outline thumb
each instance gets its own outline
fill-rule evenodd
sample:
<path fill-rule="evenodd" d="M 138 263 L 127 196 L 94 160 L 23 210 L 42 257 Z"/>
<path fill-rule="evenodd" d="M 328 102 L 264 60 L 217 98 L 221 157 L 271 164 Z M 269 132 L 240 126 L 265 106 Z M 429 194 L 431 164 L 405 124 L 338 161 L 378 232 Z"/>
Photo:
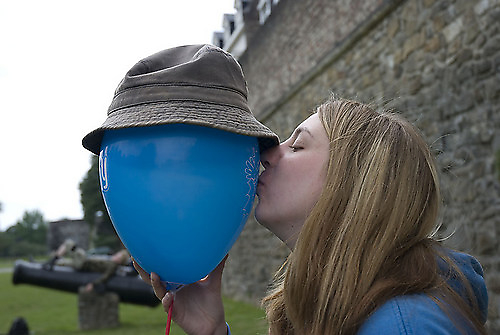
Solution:
<path fill-rule="evenodd" d="M 228 255 L 227 254 L 217 266 L 207 277 L 205 280 L 209 282 L 206 284 L 213 285 L 217 285 L 219 288 L 221 285 L 222 276 L 226 261 L 227 261 L 228 257 Z"/>

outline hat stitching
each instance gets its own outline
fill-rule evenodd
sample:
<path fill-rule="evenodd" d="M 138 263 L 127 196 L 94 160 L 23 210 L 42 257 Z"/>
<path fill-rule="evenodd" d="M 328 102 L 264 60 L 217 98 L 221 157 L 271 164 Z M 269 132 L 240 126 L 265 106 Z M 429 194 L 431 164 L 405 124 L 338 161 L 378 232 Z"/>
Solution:
<path fill-rule="evenodd" d="M 198 106 L 192 106 L 197 109 L 186 112 L 185 107 L 175 106 L 169 106 L 169 111 L 173 113 L 179 114 L 179 111 L 184 112 L 187 117 L 181 117 L 175 116 L 173 117 L 162 108 L 164 106 L 159 106 L 163 110 L 155 110 L 143 111 L 142 117 L 135 118 L 135 120 L 123 120 L 124 115 L 129 114 L 135 115 L 137 112 L 137 106 L 133 106 L 130 110 L 124 110 L 120 115 L 109 116 L 118 119 L 109 122 L 108 126 L 116 122 L 126 122 L 128 126 L 135 124 L 139 125 L 147 123 L 148 124 L 152 122 L 157 123 L 155 119 L 159 119 L 162 123 L 171 123 L 175 120 L 194 121 L 198 121 L 198 115 L 202 115 L 207 120 L 219 120 L 223 119 L 226 123 L 234 125 L 234 128 L 245 129 L 264 129 L 272 134 L 273 133 L 264 126 L 262 127 L 254 126 L 250 124 L 233 121 L 227 118 L 225 118 L 231 114 L 226 110 L 222 109 L 222 111 L 229 113 L 222 115 L 218 115 L 214 118 L 212 113 L 208 114 L 204 113 L 208 110 L 212 110 L 215 108 L 209 108 Z M 254 119 L 248 115 L 241 115 L 241 119 Z M 207 121 L 207 125 L 211 123 Z M 223 118 L 219 117 L 223 115 Z M 144 120 L 146 118 L 149 120 Z"/>
<path fill-rule="evenodd" d="M 225 124 L 220 124 L 214 125 L 208 120 L 204 121 L 197 119 L 193 119 L 173 118 L 168 120 L 151 118 L 148 122 L 133 122 L 125 124 L 112 123 L 103 125 L 95 131 L 102 131 L 106 130 L 127 128 L 140 127 L 146 127 L 158 125 L 179 124 L 191 124 L 204 126 L 217 129 L 222 129 L 231 132 L 250 136 L 255 135 L 256 137 L 274 139 L 277 137 L 270 130 L 257 128 L 258 127 L 242 126 L 241 123 Z M 233 125 L 237 125 L 239 127 L 234 127 Z"/>
<path fill-rule="evenodd" d="M 236 89 L 231 88 L 223 86 L 215 85 L 207 85 L 197 84 L 182 82 L 172 82 L 174 83 L 154 84 L 148 84 L 131 87 L 126 88 L 115 93 L 115 97 L 125 92 L 135 89 L 147 87 L 170 86 L 191 86 L 205 88 L 211 88 L 224 90 L 240 94 L 241 95 L 245 98 L 247 98 L 246 94 Z"/>
<path fill-rule="evenodd" d="M 270 132 L 264 135 L 260 129 L 250 128 L 246 127 L 238 128 L 233 127 L 229 125 L 218 124 L 214 126 L 209 122 L 204 122 L 200 120 L 192 119 L 173 119 L 168 123 L 160 122 L 153 120 L 148 123 L 138 123 L 136 124 L 132 123 L 128 125 L 120 126 L 116 126 L 112 124 L 103 126 L 99 130 L 105 130 L 120 129 L 138 127 L 143 127 L 164 125 L 175 124 L 189 124 L 207 127 L 217 129 L 219 129 L 248 136 L 255 136 L 259 138 L 268 138 L 272 140 L 275 136 Z"/>
<path fill-rule="evenodd" d="M 209 104 L 215 106 L 224 106 L 228 107 L 237 108 L 242 111 L 248 112 L 249 110 L 240 107 L 235 105 L 220 103 L 214 103 L 201 100 L 187 99 L 171 99 L 167 100 L 156 100 L 153 102 L 145 102 L 133 104 L 131 104 L 124 106 L 119 107 L 109 110 L 107 115 L 109 116 L 114 113 L 125 108 L 134 107 L 144 105 L 153 105 L 161 103 L 176 102 L 187 102 L 204 103 Z M 221 108 L 218 110 L 225 111 L 223 110 L 225 109 Z"/>
<path fill-rule="evenodd" d="M 136 126 L 138 127 L 147 126 L 159 125 L 178 124 L 176 123 L 185 124 L 192 124 L 204 126 L 212 128 L 224 129 L 229 131 L 238 133 L 245 132 L 244 135 L 249 135 L 256 134 L 260 137 L 271 137 L 272 133 L 269 133 L 269 136 L 263 135 L 259 128 L 244 126 L 240 127 L 241 123 L 230 122 L 229 121 L 227 125 L 223 124 L 218 124 L 214 125 L 207 120 L 206 121 L 197 119 L 172 118 L 168 120 L 160 119 L 150 119 L 148 123 L 140 122 L 116 127 L 116 126 L 112 124 L 106 125 L 101 128 L 106 129 L 111 129 L 128 128 Z M 240 126 L 239 128 L 231 126 L 236 125 Z M 165 121 L 170 121 L 167 123 L 163 122 Z"/>

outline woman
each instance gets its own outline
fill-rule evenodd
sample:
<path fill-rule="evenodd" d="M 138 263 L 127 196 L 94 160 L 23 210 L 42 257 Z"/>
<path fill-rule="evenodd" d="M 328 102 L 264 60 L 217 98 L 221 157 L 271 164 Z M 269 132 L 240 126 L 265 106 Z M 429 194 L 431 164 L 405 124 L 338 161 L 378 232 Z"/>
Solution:
<path fill-rule="evenodd" d="M 332 98 L 319 107 L 316 112 L 303 122 L 285 142 L 262 153 L 261 160 L 265 170 L 260 177 L 257 191 L 259 202 L 255 210 L 256 219 L 280 238 L 293 251 L 275 278 L 273 289 L 264 300 L 271 334 L 426 334 L 485 333 L 487 295 L 480 265 L 471 256 L 452 252 L 439 246 L 432 238 L 438 228 L 438 212 L 441 202 L 436 168 L 428 146 L 414 127 L 396 114 L 379 113 L 358 102 Z M 189 334 L 227 334 L 220 292 L 223 261 L 206 279 L 186 287 L 176 293 L 173 315 L 175 321 Z M 157 275 L 152 274 L 151 282 L 166 311 L 173 300 L 173 294 L 163 288 Z M 144 280 L 149 281 L 149 275 L 137 268 Z"/>

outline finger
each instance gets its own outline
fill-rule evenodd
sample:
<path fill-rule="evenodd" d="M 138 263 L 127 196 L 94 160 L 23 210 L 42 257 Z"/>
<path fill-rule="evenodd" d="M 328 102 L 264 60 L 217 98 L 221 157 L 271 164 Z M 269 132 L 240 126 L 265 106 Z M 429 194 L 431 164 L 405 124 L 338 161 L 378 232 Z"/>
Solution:
<path fill-rule="evenodd" d="M 157 274 L 153 272 L 151 275 L 151 283 L 156 296 L 157 296 L 158 299 L 161 300 L 163 299 L 167 292 L 166 288 L 161 282 L 160 278 Z"/>
<path fill-rule="evenodd" d="M 220 290 L 222 278 L 223 270 L 228 257 L 228 255 L 227 254 L 224 258 L 212 272 L 206 277 L 199 282 L 200 283 L 211 287 L 215 289 L 219 289 Z"/>
<path fill-rule="evenodd" d="M 148 284 L 152 283 L 151 282 L 150 275 L 142 269 L 143 268 L 137 267 L 137 268 L 134 266 L 136 269 L 138 273 L 142 280 Z"/>
<path fill-rule="evenodd" d="M 133 258 L 132 261 L 133 266 L 136 270 L 143 281 L 149 284 L 151 283 L 150 275 L 144 270 L 141 268 Z"/>
<path fill-rule="evenodd" d="M 174 296 L 172 292 L 167 292 L 161 300 L 161 302 L 165 312 L 168 313 L 170 307 L 173 302 Z"/>
<path fill-rule="evenodd" d="M 223 259 L 218 265 L 211 273 L 210 276 L 211 280 L 217 281 L 220 282 L 222 278 L 223 270 L 225 266 L 225 264 L 228 258 L 228 255 L 226 255 Z"/>

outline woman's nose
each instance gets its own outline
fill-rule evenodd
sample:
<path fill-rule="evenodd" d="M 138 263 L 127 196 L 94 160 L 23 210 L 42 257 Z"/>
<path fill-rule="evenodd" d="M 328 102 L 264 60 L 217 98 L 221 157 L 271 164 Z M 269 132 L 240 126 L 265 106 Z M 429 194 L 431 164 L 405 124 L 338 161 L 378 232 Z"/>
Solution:
<path fill-rule="evenodd" d="M 268 149 L 261 153 L 261 163 L 265 169 L 272 166 L 276 164 L 277 160 L 279 159 L 281 144 L 276 146 L 275 146 Z"/>

